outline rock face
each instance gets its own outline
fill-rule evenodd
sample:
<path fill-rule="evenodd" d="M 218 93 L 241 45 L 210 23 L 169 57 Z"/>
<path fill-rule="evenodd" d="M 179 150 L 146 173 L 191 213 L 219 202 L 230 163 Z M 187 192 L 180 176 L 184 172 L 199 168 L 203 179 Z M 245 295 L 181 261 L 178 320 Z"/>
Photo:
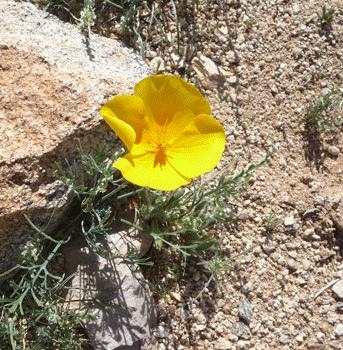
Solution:
<path fill-rule="evenodd" d="M 56 168 L 55 161 L 62 163 L 66 157 L 72 163 L 78 156 L 77 146 L 79 142 L 86 152 L 95 152 L 99 145 L 106 143 L 109 150 L 114 150 L 119 144 L 118 140 L 99 114 L 99 110 L 104 102 L 116 95 L 131 94 L 136 83 L 151 73 L 143 61 L 124 45 L 112 40 L 94 35 L 89 39 L 82 35 L 75 26 L 61 22 L 53 16 L 39 10 L 32 4 L 10 0 L 0 0 L 0 185 L 0 273 L 6 270 L 14 263 L 11 245 L 20 246 L 32 232 L 23 216 L 26 213 L 37 226 L 46 225 L 55 205 L 59 207 L 49 229 L 53 230 L 57 222 L 63 221 L 63 217 L 73 198 L 71 194 L 67 194 L 54 175 Z"/>

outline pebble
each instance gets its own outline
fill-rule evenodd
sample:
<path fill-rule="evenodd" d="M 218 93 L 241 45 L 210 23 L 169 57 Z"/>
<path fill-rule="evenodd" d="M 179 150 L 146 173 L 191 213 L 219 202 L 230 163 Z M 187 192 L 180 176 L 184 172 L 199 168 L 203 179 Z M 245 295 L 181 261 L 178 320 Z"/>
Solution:
<path fill-rule="evenodd" d="M 275 243 L 273 242 L 268 243 L 270 244 L 264 244 L 262 245 L 262 249 L 265 253 L 269 255 L 270 254 L 274 251 L 275 251 L 276 247 Z"/>
<path fill-rule="evenodd" d="M 314 229 L 312 228 L 308 229 L 307 229 L 303 232 L 303 236 L 306 238 L 310 238 L 314 233 Z"/>
<path fill-rule="evenodd" d="M 292 51 L 293 51 L 293 54 L 298 57 L 302 55 L 303 53 L 302 49 L 297 47 L 294 47 Z"/>
<path fill-rule="evenodd" d="M 321 307 L 320 305 L 319 312 L 321 314 L 325 314 L 329 312 L 331 307 L 329 306 L 331 305 L 322 305 Z"/>
<path fill-rule="evenodd" d="M 248 325 L 250 323 L 253 312 L 253 308 L 249 301 L 244 297 L 242 297 L 240 301 L 239 308 L 239 317 L 241 321 Z"/>
<path fill-rule="evenodd" d="M 298 269 L 298 263 L 292 258 L 288 260 L 287 263 L 289 269 L 294 271 Z"/>
<path fill-rule="evenodd" d="M 340 152 L 340 149 L 334 146 L 329 146 L 327 149 L 328 153 L 334 156 L 338 156 Z"/>
<path fill-rule="evenodd" d="M 338 324 L 335 330 L 335 335 L 339 337 L 343 336 L 343 324 Z"/>
<path fill-rule="evenodd" d="M 303 259 L 302 262 L 304 269 L 305 270 L 310 270 L 311 266 L 311 265 L 310 261 L 309 261 L 305 259 Z"/>
<path fill-rule="evenodd" d="M 284 258 L 282 257 L 280 257 L 277 262 L 278 262 L 278 264 L 282 265 L 280 266 L 285 266 L 286 264 L 286 262 Z"/>
<path fill-rule="evenodd" d="M 224 338 L 220 338 L 215 342 L 214 349 L 217 350 L 226 350 L 231 349 L 231 342 L 227 340 Z"/>
<path fill-rule="evenodd" d="M 9 48 L 8 45 L 2 42 L 0 42 L 0 48 L 1 50 L 5 50 Z"/>
<path fill-rule="evenodd" d="M 314 199 L 314 200 L 317 205 L 322 205 L 320 206 L 324 205 L 324 201 L 325 201 L 323 197 L 321 196 L 316 196 Z"/>
<path fill-rule="evenodd" d="M 331 90 L 329 88 L 326 88 L 322 89 L 322 95 L 323 97 L 329 93 L 330 93 Z"/>
<path fill-rule="evenodd" d="M 306 338 L 306 334 L 303 332 L 301 333 L 295 338 L 297 342 L 301 344 L 302 343 L 303 343 Z"/>
<path fill-rule="evenodd" d="M 279 340 L 280 343 L 285 345 L 286 344 L 289 342 L 289 338 L 287 336 L 281 335 L 278 340 Z"/>
<path fill-rule="evenodd" d="M 337 309 L 340 309 L 338 310 L 343 311 L 343 302 L 337 302 Z"/>
<path fill-rule="evenodd" d="M 310 209 L 304 212 L 306 213 L 303 214 L 303 218 L 305 219 L 312 218 L 318 215 L 318 209 L 314 208 L 312 209 Z"/>
<path fill-rule="evenodd" d="M 249 328 L 245 323 L 241 322 L 237 322 L 232 326 L 233 332 L 234 334 L 240 338 L 246 339 L 250 339 L 251 335 Z"/>
<path fill-rule="evenodd" d="M 230 63 L 237 63 L 239 60 L 237 54 L 233 51 L 228 51 L 227 55 L 226 53 L 227 58 Z"/>
<path fill-rule="evenodd" d="M 336 299 L 343 300 L 343 280 L 339 280 L 336 284 L 335 283 L 332 289 L 333 295 Z"/>
<path fill-rule="evenodd" d="M 160 325 L 155 329 L 154 335 L 158 338 L 166 338 L 168 337 L 170 332 L 170 328 L 166 326 Z"/>
<path fill-rule="evenodd" d="M 163 58 L 156 56 L 158 57 L 153 58 L 150 62 L 150 69 L 154 72 L 158 73 L 159 72 L 163 72 L 165 69 L 165 63 L 163 59 Z"/>
<path fill-rule="evenodd" d="M 221 56 L 219 54 L 215 54 L 212 56 L 212 60 L 217 63 L 219 63 L 221 60 Z"/>
<path fill-rule="evenodd" d="M 275 252 L 271 254 L 271 259 L 275 262 L 277 262 L 280 257 L 280 254 L 276 252 Z"/>
<path fill-rule="evenodd" d="M 237 215 L 237 219 L 244 221 L 246 221 L 248 218 L 248 212 L 247 210 L 244 210 L 240 211 Z"/>
<path fill-rule="evenodd" d="M 284 225 L 287 226 L 293 226 L 294 224 L 294 216 L 291 216 L 284 219 Z"/>
<path fill-rule="evenodd" d="M 239 79 L 235 76 L 230 77 L 227 81 L 228 83 L 233 85 L 237 84 L 238 80 Z"/>
<path fill-rule="evenodd" d="M 293 14 L 298 14 L 300 10 L 299 5 L 298 4 L 294 4 L 292 10 L 293 8 Z"/>

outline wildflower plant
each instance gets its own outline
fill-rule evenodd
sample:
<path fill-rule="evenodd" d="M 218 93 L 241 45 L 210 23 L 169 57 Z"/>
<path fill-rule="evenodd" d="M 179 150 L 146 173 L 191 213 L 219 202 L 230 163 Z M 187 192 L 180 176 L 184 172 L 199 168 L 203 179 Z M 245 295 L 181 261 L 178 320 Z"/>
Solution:
<path fill-rule="evenodd" d="M 320 132 L 325 132 L 327 127 L 336 126 L 340 126 L 343 117 L 342 113 L 343 101 L 343 87 L 333 87 L 328 93 L 323 96 L 316 99 L 311 105 L 307 113 L 308 119 Z"/>
<path fill-rule="evenodd" d="M 106 151 L 106 146 L 102 146 L 96 156 L 86 155 L 80 146 L 82 173 L 78 163 L 71 164 L 67 162 L 67 170 L 57 163 L 59 173 L 57 177 L 70 190 L 74 192 L 79 204 L 79 211 L 66 227 L 53 238 L 46 233 L 49 225 L 42 229 L 38 228 L 27 218 L 36 235 L 25 245 L 20 254 L 21 262 L 9 271 L 0 276 L 0 302 L 2 309 L 0 316 L 0 341 L 7 342 L 8 349 L 27 348 L 28 340 L 32 348 L 47 346 L 65 349 L 80 349 L 80 342 L 87 342 L 76 330 L 84 318 L 95 319 L 91 313 L 79 312 L 64 313 L 59 304 L 64 303 L 61 293 L 65 290 L 68 279 L 74 277 L 56 276 L 50 271 L 49 266 L 63 244 L 69 240 L 74 229 L 79 227 L 90 247 L 96 255 L 112 260 L 118 257 L 127 263 L 133 274 L 142 284 L 154 285 L 141 278 L 139 266 L 150 266 L 154 263 L 148 257 L 138 258 L 135 249 L 128 245 L 126 254 L 122 254 L 114 245 L 109 235 L 112 221 L 118 219 L 151 236 L 155 248 L 162 253 L 167 248 L 183 258 L 182 262 L 184 268 L 189 257 L 197 257 L 200 267 L 210 275 L 206 287 L 214 280 L 220 285 L 221 270 L 229 270 L 231 261 L 240 254 L 231 258 L 225 257 L 221 250 L 220 225 L 226 225 L 235 219 L 235 200 L 245 188 L 255 169 L 269 163 L 271 155 L 275 152 L 275 148 L 270 149 L 265 157 L 233 175 L 228 175 L 228 169 L 237 159 L 232 159 L 218 171 L 210 175 L 203 175 L 214 168 L 221 158 L 225 145 L 225 135 L 223 127 L 210 114 L 210 105 L 195 87 L 177 77 L 158 75 L 143 80 L 136 87 L 134 96 L 117 96 L 103 106 L 101 113 L 109 125 L 120 137 L 128 151 L 120 150 L 112 154 Z M 130 200 L 136 214 L 136 221 L 128 222 L 116 212 L 114 202 L 121 202 L 126 198 Z M 19 273 L 6 284 L 6 278 L 14 272 Z M 100 243 L 99 235 L 105 238 L 109 244 Z M 169 271 L 169 266 L 158 271 Z"/>
<path fill-rule="evenodd" d="M 139 214 L 139 224 L 123 221 L 152 236 L 156 247 L 160 249 L 168 246 L 182 255 L 185 262 L 189 256 L 212 248 L 219 249 L 220 238 L 210 230 L 217 225 L 229 223 L 235 219 L 232 213 L 233 200 L 244 188 L 256 168 L 269 162 L 269 158 L 275 149 L 269 150 L 265 158 L 233 176 L 229 176 L 225 173 L 235 159 L 230 162 L 220 171 L 205 180 L 203 174 L 213 169 L 221 158 L 225 145 L 225 135 L 223 127 L 209 115 L 211 111 L 209 104 L 196 88 L 178 77 L 156 75 L 145 79 L 136 86 L 134 96 L 118 96 L 106 103 L 101 110 L 101 114 L 109 125 L 119 136 L 127 148 L 129 152 L 113 163 L 113 167 L 117 168 L 127 180 L 144 188 L 139 194 L 140 201 L 137 210 Z M 191 189 L 183 188 L 177 189 L 192 182 Z M 192 178 L 201 175 L 200 181 L 196 181 Z"/>

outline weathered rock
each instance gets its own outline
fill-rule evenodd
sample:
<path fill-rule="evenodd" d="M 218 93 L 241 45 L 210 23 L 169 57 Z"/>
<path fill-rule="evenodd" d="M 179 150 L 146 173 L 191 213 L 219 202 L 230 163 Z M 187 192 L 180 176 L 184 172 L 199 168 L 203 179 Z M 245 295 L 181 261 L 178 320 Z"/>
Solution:
<path fill-rule="evenodd" d="M 253 313 L 253 309 L 252 306 L 248 300 L 244 297 L 242 297 L 240 301 L 239 308 L 239 316 L 240 320 L 244 322 L 245 324 L 249 325 Z"/>
<path fill-rule="evenodd" d="M 58 209 L 49 229 L 52 231 L 65 215 L 73 198 L 71 193 L 66 194 L 62 184 L 53 176 L 56 170 L 55 161 L 61 162 L 66 158 L 72 163 L 77 156 L 78 140 L 86 153 L 95 151 L 100 144 L 106 143 L 111 151 L 118 147 L 118 140 L 99 114 L 99 110 L 104 102 L 116 95 L 132 93 L 135 84 L 151 73 L 141 59 L 123 45 L 113 40 L 93 35 L 88 39 L 80 33 L 77 27 L 61 22 L 53 16 L 39 10 L 33 4 L 11 0 L 1 0 L 0 5 L 0 39 L 2 43 L 0 54 L 1 69 L 0 106 L 0 274 L 15 262 L 10 245 L 20 246 L 32 232 L 22 214 L 27 215 L 39 226 L 47 223 L 54 207 L 58 204 Z"/>
<path fill-rule="evenodd" d="M 97 258 L 87 244 L 85 238 L 81 237 L 65 245 L 63 249 L 65 256 L 66 275 L 76 273 L 71 282 L 64 306 L 65 311 L 72 309 L 80 311 L 85 310 L 99 316 L 95 321 L 85 320 L 83 321 L 90 340 L 95 350 L 115 349 L 119 347 L 125 349 L 140 349 L 139 345 L 142 340 L 150 339 L 150 329 L 156 326 L 157 316 L 154 302 L 147 289 L 138 280 L 143 278 L 140 274 L 132 272 L 137 268 L 132 264 L 127 264 L 120 258 L 109 260 L 102 257 Z M 117 250 L 113 250 L 113 245 L 106 241 L 102 236 L 98 237 L 98 243 L 102 244 L 105 249 L 110 249 L 115 255 L 119 250 L 121 254 L 126 254 L 128 243 L 137 250 L 137 257 L 143 256 L 152 244 L 151 237 L 129 226 L 115 222 L 110 237 Z"/>
<path fill-rule="evenodd" d="M 232 329 L 234 334 L 240 338 L 245 339 L 249 339 L 251 338 L 251 334 L 249 328 L 245 323 L 241 322 L 236 322 L 238 323 L 233 324 Z"/>
<path fill-rule="evenodd" d="M 227 72 L 222 69 L 210 59 L 205 56 L 201 55 L 199 58 L 195 57 L 192 61 L 192 65 L 202 86 L 206 89 L 212 88 L 221 83 L 224 83 L 229 76 Z"/>

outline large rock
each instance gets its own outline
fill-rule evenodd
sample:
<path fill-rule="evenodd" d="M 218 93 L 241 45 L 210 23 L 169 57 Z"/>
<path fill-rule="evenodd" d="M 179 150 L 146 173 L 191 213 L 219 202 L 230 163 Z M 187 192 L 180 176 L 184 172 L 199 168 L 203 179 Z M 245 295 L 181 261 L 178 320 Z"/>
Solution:
<path fill-rule="evenodd" d="M 96 257 L 82 236 L 66 244 L 63 248 L 67 276 L 73 275 L 64 306 L 65 311 L 72 309 L 79 311 L 85 311 L 99 317 L 94 321 L 88 320 L 83 321 L 89 338 L 95 350 L 108 350 L 121 349 L 128 350 L 141 349 L 142 340 L 151 340 L 151 329 L 156 326 L 157 318 L 154 300 L 150 294 L 148 287 L 144 288 L 142 274 L 135 272 L 137 265 L 125 263 L 121 258 L 108 260 L 102 257 Z M 136 254 L 138 258 L 142 257 L 148 250 L 152 242 L 152 237 L 129 226 L 115 221 L 108 241 L 98 236 L 98 244 L 102 245 L 104 249 L 117 255 L 119 251 L 124 256 L 127 252 L 127 244 L 136 249 Z M 126 219 L 132 222 L 134 218 L 133 213 L 127 213 Z"/>
<path fill-rule="evenodd" d="M 77 157 L 77 147 L 79 142 L 87 153 L 97 149 L 100 144 L 106 143 L 109 149 L 114 150 L 119 144 L 115 135 L 101 118 L 99 110 L 104 102 L 116 95 L 132 93 L 136 83 L 151 73 L 141 59 L 121 43 L 95 35 L 88 39 L 78 31 L 77 27 L 61 22 L 55 17 L 37 9 L 33 4 L 11 0 L 0 0 L 0 179 L 0 274 L 14 263 L 11 245 L 20 246 L 32 232 L 23 216 L 25 213 L 39 226 L 47 223 L 54 207 L 58 204 L 59 208 L 50 227 L 52 231 L 59 222 L 63 221 L 72 198 L 72 194 L 65 194 L 65 190 L 53 174 L 56 170 L 55 161 L 62 162 L 66 157 L 72 163 Z"/>

